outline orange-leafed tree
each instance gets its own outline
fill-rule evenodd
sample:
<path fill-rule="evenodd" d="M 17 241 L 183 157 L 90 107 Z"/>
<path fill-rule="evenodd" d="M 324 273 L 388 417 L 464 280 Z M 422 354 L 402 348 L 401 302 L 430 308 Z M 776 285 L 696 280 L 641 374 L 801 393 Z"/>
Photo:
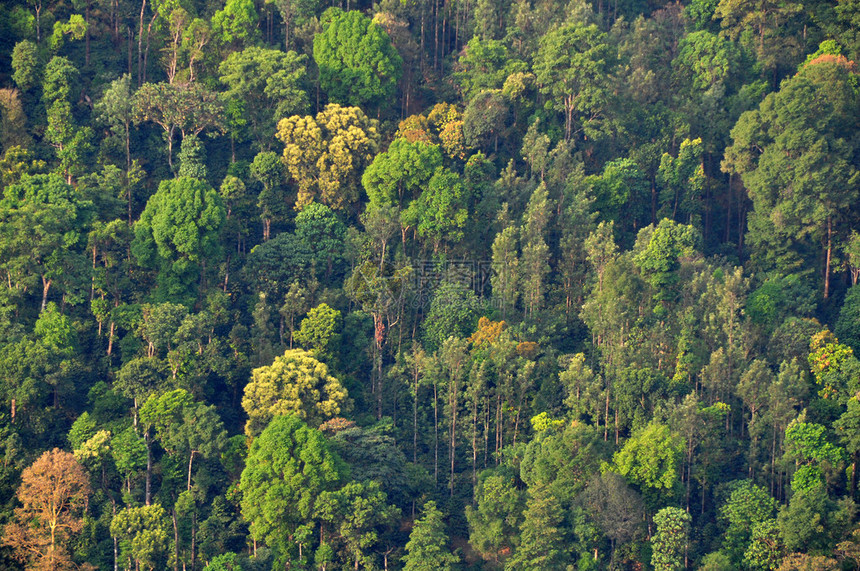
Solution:
<path fill-rule="evenodd" d="M 22 506 L 16 508 L 12 521 L 5 526 L 3 543 L 13 549 L 16 557 L 30 569 L 57 571 L 79 568 L 73 562 L 68 548 L 70 536 L 80 532 L 83 526 L 82 512 L 85 508 L 90 491 L 89 476 L 86 470 L 77 462 L 72 454 L 56 448 L 43 454 L 31 465 L 23 471 L 21 484 L 16 494 Z"/>

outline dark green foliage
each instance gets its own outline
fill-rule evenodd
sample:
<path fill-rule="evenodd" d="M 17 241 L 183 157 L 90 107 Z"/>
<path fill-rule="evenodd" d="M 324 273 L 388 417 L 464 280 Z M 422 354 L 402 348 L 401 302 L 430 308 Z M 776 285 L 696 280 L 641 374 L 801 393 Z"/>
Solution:
<path fill-rule="evenodd" d="M 321 16 L 322 32 L 314 37 L 313 48 L 314 59 L 320 71 L 321 86 L 332 102 L 356 106 L 367 105 L 378 106 L 390 98 L 401 75 L 402 59 L 392 45 L 387 33 L 378 25 L 358 11 L 345 12 L 337 8 L 330 8 Z"/>

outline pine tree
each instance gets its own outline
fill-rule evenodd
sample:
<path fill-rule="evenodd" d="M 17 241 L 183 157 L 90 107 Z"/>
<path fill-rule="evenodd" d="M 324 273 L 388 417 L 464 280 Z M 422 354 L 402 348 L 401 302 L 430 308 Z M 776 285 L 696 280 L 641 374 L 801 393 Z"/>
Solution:
<path fill-rule="evenodd" d="M 451 552 L 448 546 L 448 537 L 445 532 L 441 514 L 434 501 L 428 501 L 423 507 L 423 517 L 416 520 L 408 542 L 406 546 L 407 555 L 402 558 L 404 565 L 404 571 L 448 571 L 455 569 L 460 560 L 458 555 Z"/>

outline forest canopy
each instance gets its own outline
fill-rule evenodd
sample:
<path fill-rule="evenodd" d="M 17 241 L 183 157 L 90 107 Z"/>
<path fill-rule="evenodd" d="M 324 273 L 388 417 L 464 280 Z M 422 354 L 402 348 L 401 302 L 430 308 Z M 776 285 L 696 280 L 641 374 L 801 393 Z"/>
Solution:
<path fill-rule="evenodd" d="M 322 3 L 315 0 L 8 0 L 0 14 L 0 567 L 4 569 L 230 571 L 355 569 L 557 571 L 574 570 L 860 570 L 860 565 L 860 200 L 860 1 L 748 2 L 733 0 L 398 1 Z"/>

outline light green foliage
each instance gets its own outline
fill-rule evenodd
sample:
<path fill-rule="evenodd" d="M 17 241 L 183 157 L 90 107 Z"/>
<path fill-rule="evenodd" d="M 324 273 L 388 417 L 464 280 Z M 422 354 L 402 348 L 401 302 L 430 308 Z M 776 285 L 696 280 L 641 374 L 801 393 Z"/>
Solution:
<path fill-rule="evenodd" d="M 357 107 L 344 107 L 334 104 L 330 104 L 315 117 L 307 116 L 292 116 L 279 121 L 276 136 L 284 145 L 283 159 L 290 175 L 298 187 L 297 208 L 301 208 L 316 199 L 335 210 L 341 210 L 358 200 L 359 178 L 363 169 L 375 156 L 380 139 L 377 121 L 370 119 Z"/>
<path fill-rule="evenodd" d="M 43 98 L 45 103 L 49 105 L 61 100 L 69 101 L 80 75 L 78 70 L 68 58 L 58 56 L 54 56 L 45 67 L 42 88 L 43 86 Z"/>
<path fill-rule="evenodd" d="M 763 489 L 747 480 L 735 484 L 727 501 L 720 509 L 720 518 L 729 524 L 723 536 L 723 549 L 735 565 L 739 565 L 750 542 L 753 530 L 759 524 L 773 520 L 776 506 L 775 500 Z"/>
<path fill-rule="evenodd" d="M 492 248 L 493 255 L 492 259 L 494 264 L 499 270 L 491 275 L 491 282 L 494 302 L 501 308 L 502 318 L 506 318 L 508 314 L 514 310 L 520 294 L 518 284 L 520 277 L 519 273 L 518 240 L 519 228 L 515 225 L 510 225 L 498 233 L 494 240 Z"/>
<path fill-rule="evenodd" d="M 45 307 L 50 287 L 55 284 L 60 286 L 66 294 L 73 296 L 77 293 L 73 288 L 82 259 L 86 228 L 92 203 L 81 199 L 70 185 L 64 182 L 58 175 L 44 175 L 22 176 L 20 183 L 7 186 L 0 204 L 0 264 L 7 273 L 7 282 L 21 286 L 29 286 L 40 277 L 43 294 L 42 308 Z M 20 236 L 27 236 L 27 240 L 21 240 Z"/>
<path fill-rule="evenodd" d="M 453 553 L 448 546 L 449 542 L 442 516 L 434 501 L 427 501 L 422 510 L 422 517 L 415 521 L 405 548 L 407 553 L 402 559 L 404 563 L 404 571 L 452 571 L 460 560 L 457 554 Z"/>
<path fill-rule="evenodd" d="M 805 422 L 802 417 L 792 421 L 785 430 L 785 441 L 786 457 L 795 460 L 797 464 L 797 470 L 792 479 L 792 490 L 796 493 L 807 492 L 814 488 L 824 484 L 824 469 L 830 466 L 834 466 L 846 460 L 845 450 L 827 441 L 826 436 L 826 428 L 819 424 Z"/>
<path fill-rule="evenodd" d="M 314 427 L 326 420 L 340 415 L 348 406 L 348 393 L 339 381 L 329 373 L 328 367 L 303 349 L 287 350 L 282 356 L 277 357 L 271 365 L 254 369 L 251 380 L 245 388 L 242 404 L 249 418 L 245 428 L 246 433 L 251 436 L 259 434 L 274 416 L 292 414 Z"/>
<path fill-rule="evenodd" d="M 342 463 L 329 449 L 327 442 L 320 432 L 307 426 L 295 416 L 277 416 L 253 442 L 239 483 L 242 494 L 242 514 L 249 523 L 252 536 L 277 550 L 281 559 L 286 559 L 293 550 L 294 544 L 293 536 L 300 526 L 312 521 L 317 500 L 322 492 L 333 490 L 341 479 Z"/>
<path fill-rule="evenodd" d="M 252 44 L 259 35 L 257 27 L 258 17 L 253 0 L 228 0 L 223 8 L 215 13 L 212 18 L 212 32 L 221 43 L 237 45 L 241 43 Z"/>
<path fill-rule="evenodd" d="M 648 182 L 636 163 L 628 158 L 607 162 L 600 176 L 594 175 L 587 178 L 585 182 L 590 186 L 594 201 L 591 207 L 599 214 L 599 218 L 606 221 L 613 220 L 618 227 L 626 224 L 631 216 L 637 221 L 645 220 L 645 199 L 650 190 Z"/>
<path fill-rule="evenodd" d="M 643 490 L 654 490 L 669 495 L 678 482 L 681 458 L 685 443 L 682 437 L 672 432 L 668 426 L 652 420 L 647 426 L 633 434 L 620 450 L 613 457 L 612 469 L 624 477 L 631 483 L 640 486 Z"/>
<path fill-rule="evenodd" d="M 463 94 L 464 101 L 470 101 L 483 91 L 492 90 L 500 90 L 509 76 L 514 73 L 525 71 L 527 65 L 513 57 L 505 43 L 497 40 L 475 36 L 466 44 L 455 68 L 454 78 L 457 82 Z"/>
<path fill-rule="evenodd" d="M 633 259 L 655 291 L 654 298 L 658 303 L 657 308 L 663 307 L 663 303 L 673 301 L 677 294 L 677 287 L 679 280 L 678 270 L 680 267 L 682 258 L 688 258 L 696 255 L 696 250 L 700 237 L 694 226 L 678 224 L 664 217 L 656 228 L 650 227 L 642 230 L 637 239 L 638 252 Z"/>
<path fill-rule="evenodd" d="M 671 507 L 665 507 L 654 515 L 654 523 L 657 529 L 651 539 L 652 547 L 651 563 L 656 571 L 677 571 L 684 568 L 684 553 L 690 530 L 690 523 L 692 519 L 690 514 L 679 508 Z"/>
<path fill-rule="evenodd" d="M 601 437 L 594 428 L 583 423 L 574 421 L 567 423 L 561 427 L 553 427 L 535 436 L 527 445 L 523 453 L 520 468 L 520 476 L 529 487 L 543 486 L 566 507 L 585 487 L 592 475 L 598 471 L 601 463 L 608 457 L 608 450 Z"/>
<path fill-rule="evenodd" d="M 202 141 L 195 135 L 189 135 L 183 138 L 178 156 L 180 162 L 180 166 L 177 174 L 179 178 L 186 177 L 206 181 L 207 177 L 206 158 L 206 151 Z"/>
<path fill-rule="evenodd" d="M 522 252 L 519 261 L 520 281 L 520 287 L 523 292 L 522 301 L 527 316 L 543 308 L 547 289 L 548 289 L 547 278 L 551 269 L 549 264 L 550 258 L 549 246 L 546 241 L 546 234 L 550 221 L 554 204 L 549 198 L 546 183 L 541 183 L 535 190 L 529 200 L 523 219 L 520 236 Z"/>
<path fill-rule="evenodd" d="M 463 238 L 466 224 L 468 220 L 468 196 L 466 188 L 462 185 L 460 177 L 455 173 L 443 167 L 437 169 L 418 198 L 412 202 L 402 216 L 403 221 L 416 228 L 419 235 L 432 239 L 435 253 L 442 243 L 455 244 Z"/>
<path fill-rule="evenodd" d="M 157 503 L 148 506 L 130 507 L 124 509 L 116 514 L 110 524 L 110 534 L 119 540 L 121 557 L 134 560 L 143 569 L 153 570 L 163 568 L 170 540 L 168 533 L 169 520 L 163 507 Z"/>
<path fill-rule="evenodd" d="M 314 37 L 313 46 L 314 59 L 319 69 L 321 86 L 332 102 L 356 106 L 378 106 L 391 99 L 401 74 L 402 60 L 384 29 L 359 11 L 345 12 L 338 8 L 330 8 L 323 13 L 320 22 L 324 31 Z"/>
<path fill-rule="evenodd" d="M 818 392 L 821 398 L 834 399 L 842 403 L 851 395 L 855 394 L 860 384 L 860 361 L 854 355 L 852 348 L 839 342 L 826 328 L 812 337 L 809 348 L 807 360 L 816 383 L 820 388 Z"/>
<path fill-rule="evenodd" d="M 705 91 L 725 87 L 742 63 L 740 50 L 737 45 L 724 37 L 705 30 L 690 33 L 680 41 L 678 57 L 672 62 L 675 73 L 685 79 L 694 90 Z"/>
<path fill-rule="evenodd" d="M 328 355 L 339 345 L 340 339 L 339 332 L 342 326 L 341 312 L 323 303 L 309 311 L 307 317 L 302 320 L 300 328 L 294 335 L 295 340 L 320 357 Z"/>
<path fill-rule="evenodd" d="M 276 122 L 282 118 L 304 112 L 308 105 L 308 98 L 304 84 L 306 76 L 306 56 L 297 54 L 292 51 L 285 53 L 279 50 L 266 49 L 258 47 L 248 47 L 241 51 L 231 53 L 219 66 L 220 81 L 228 87 L 226 94 L 229 98 L 242 101 L 246 110 L 244 117 L 250 124 L 259 145 L 264 150 L 269 148 L 270 141 L 274 136 Z"/>
<path fill-rule="evenodd" d="M 118 470 L 125 478 L 129 478 L 146 466 L 146 459 L 147 455 L 145 441 L 135 431 L 133 427 L 129 427 L 113 438 L 111 442 L 111 452 Z"/>
<path fill-rule="evenodd" d="M 776 520 L 768 519 L 757 524 L 753 527 L 750 543 L 744 554 L 743 562 L 746 568 L 765 571 L 776 569 L 782 559 L 784 548 L 780 536 L 780 531 Z"/>
<path fill-rule="evenodd" d="M 158 270 L 159 291 L 157 295 L 163 299 L 186 300 L 193 293 L 192 286 L 207 265 L 214 265 L 221 253 L 219 236 L 226 214 L 221 197 L 206 181 L 188 178 L 179 178 L 161 182 L 158 190 L 149 200 L 135 227 L 135 238 L 132 244 L 132 252 L 143 265 Z"/>
<path fill-rule="evenodd" d="M 657 183 L 661 186 L 660 195 L 661 208 L 660 215 L 676 220 L 680 219 L 693 226 L 699 226 L 702 209 L 701 201 L 705 182 L 705 177 L 702 160 L 704 150 L 701 138 L 692 140 L 686 139 L 682 142 L 676 158 L 665 152 L 661 158 L 657 176 Z"/>
<path fill-rule="evenodd" d="M 394 140 L 386 151 L 378 154 L 362 175 L 362 184 L 373 206 L 397 204 L 401 209 L 407 207 L 410 202 L 417 197 L 431 179 L 438 168 L 442 166 L 442 156 L 439 146 L 422 141 L 411 142 L 405 139 L 399 138 Z"/>

